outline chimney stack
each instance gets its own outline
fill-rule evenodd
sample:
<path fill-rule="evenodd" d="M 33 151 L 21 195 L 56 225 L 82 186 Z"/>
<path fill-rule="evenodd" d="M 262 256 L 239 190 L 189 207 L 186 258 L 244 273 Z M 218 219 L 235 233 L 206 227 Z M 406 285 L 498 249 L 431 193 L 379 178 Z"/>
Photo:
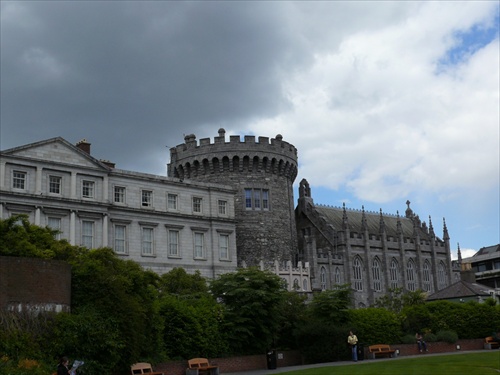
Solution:
<path fill-rule="evenodd" d="M 76 143 L 76 147 L 77 147 L 81 150 L 89 155 L 90 155 L 90 148 L 91 144 L 87 142 L 87 141 L 85 138 Z"/>

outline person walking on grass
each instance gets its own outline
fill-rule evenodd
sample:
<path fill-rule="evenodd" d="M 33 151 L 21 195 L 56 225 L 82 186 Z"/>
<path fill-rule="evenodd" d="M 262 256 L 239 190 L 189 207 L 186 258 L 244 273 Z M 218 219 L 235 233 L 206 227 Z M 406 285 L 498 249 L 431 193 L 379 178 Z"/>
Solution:
<path fill-rule="evenodd" d="M 347 341 L 351 348 L 352 354 L 352 360 L 356 362 L 357 362 L 358 359 L 357 354 L 357 347 L 358 339 L 356 335 L 354 334 L 352 330 L 349 333 L 349 335 Z"/>

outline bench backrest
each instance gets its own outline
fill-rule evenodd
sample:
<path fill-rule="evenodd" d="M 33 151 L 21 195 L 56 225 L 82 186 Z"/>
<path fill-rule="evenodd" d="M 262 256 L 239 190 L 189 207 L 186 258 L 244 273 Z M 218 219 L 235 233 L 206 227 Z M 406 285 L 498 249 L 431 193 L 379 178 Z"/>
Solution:
<path fill-rule="evenodd" d="M 189 368 L 200 368 L 207 367 L 209 366 L 209 362 L 207 358 L 196 358 L 188 360 L 188 364 Z"/>
<path fill-rule="evenodd" d="M 376 352 L 391 351 L 391 349 L 389 345 L 383 344 L 377 344 L 379 345 L 375 345 L 369 346 L 369 351 L 372 352 Z"/>
<path fill-rule="evenodd" d="M 146 374 L 151 373 L 153 372 L 152 367 L 153 366 L 149 363 L 136 363 L 131 366 L 131 373 L 132 375 L 139 374 Z"/>
<path fill-rule="evenodd" d="M 485 343 L 490 343 L 494 342 L 494 340 L 493 336 L 490 336 L 485 338 Z"/>

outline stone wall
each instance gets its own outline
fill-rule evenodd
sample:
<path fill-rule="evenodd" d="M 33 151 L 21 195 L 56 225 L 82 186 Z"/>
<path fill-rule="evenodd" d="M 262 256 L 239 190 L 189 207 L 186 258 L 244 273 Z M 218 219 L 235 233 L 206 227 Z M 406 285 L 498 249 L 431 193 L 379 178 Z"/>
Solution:
<path fill-rule="evenodd" d="M 70 310 L 71 296 L 71 266 L 64 261 L 29 258 L 0 256 L 0 309 L 5 309 L 21 311 L 29 310 L 36 311 L 53 311 L 58 312 Z"/>

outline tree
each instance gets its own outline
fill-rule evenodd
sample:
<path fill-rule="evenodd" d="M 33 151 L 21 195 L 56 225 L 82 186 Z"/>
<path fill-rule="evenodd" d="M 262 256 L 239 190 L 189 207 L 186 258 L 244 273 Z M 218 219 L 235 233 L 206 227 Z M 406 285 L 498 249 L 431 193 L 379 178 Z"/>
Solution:
<path fill-rule="evenodd" d="M 279 328 L 282 321 L 281 309 L 285 300 L 286 291 L 284 287 L 284 283 L 278 276 L 267 271 L 261 271 L 256 268 L 239 269 L 237 272 L 224 274 L 211 283 L 211 292 L 224 307 L 224 322 L 230 344 L 236 354 L 252 354 L 261 353 L 275 345 Z"/>
<path fill-rule="evenodd" d="M 173 270 L 161 276 L 159 286 L 162 293 L 180 295 L 203 295 L 208 294 L 208 287 L 206 279 L 202 277 L 198 270 L 192 275 L 188 274 L 183 268 L 174 268 Z"/>
<path fill-rule="evenodd" d="M 322 291 L 321 293 L 315 294 L 312 302 L 310 306 L 310 309 L 312 316 L 320 320 L 331 322 L 335 322 L 335 324 L 345 324 L 348 320 L 348 309 L 351 304 L 352 292 L 348 283 L 343 285 L 336 285 L 334 289 Z"/>
<path fill-rule="evenodd" d="M 420 305 L 425 303 L 426 299 L 425 292 L 419 289 L 415 291 L 410 291 L 404 292 L 402 288 L 391 288 L 387 294 L 379 298 L 377 298 L 374 304 L 374 307 L 384 308 L 396 313 L 400 313 L 405 307 L 414 306 Z"/>

